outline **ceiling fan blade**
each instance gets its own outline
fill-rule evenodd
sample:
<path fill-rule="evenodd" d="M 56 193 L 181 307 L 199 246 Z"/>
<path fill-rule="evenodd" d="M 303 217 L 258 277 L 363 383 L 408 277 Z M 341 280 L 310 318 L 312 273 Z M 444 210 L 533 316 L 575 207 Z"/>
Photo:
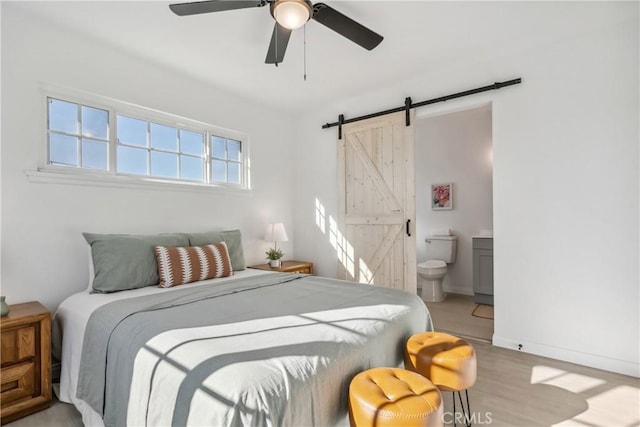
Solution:
<path fill-rule="evenodd" d="M 327 5 L 323 3 L 317 3 L 313 5 L 313 19 L 368 50 L 375 48 L 383 39 L 383 37 L 353 20 Z"/>
<path fill-rule="evenodd" d="M 285 53 L 292 31 L 283 27 L 276 22 L 274 28 L 271 39 L 266 58 L 264 63 L 271 64 L 277 64 L 283 61 Z"/>
<path fill-rule="evenodd" d="M 177 15 L 182 16 L 216 12 L 231 10 L 264 6 L 266 2 L 259 0 L 210 0 L 208 1 L 203 1 L 173 4 L 169 5 L 170 9 Z"/>

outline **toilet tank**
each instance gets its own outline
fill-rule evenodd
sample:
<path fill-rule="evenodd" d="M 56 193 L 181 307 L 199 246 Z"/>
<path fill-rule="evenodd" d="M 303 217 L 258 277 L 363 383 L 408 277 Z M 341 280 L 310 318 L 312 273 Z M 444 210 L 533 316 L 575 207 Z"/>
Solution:
<path fill-rule="evenodd" d="M 426 254 L 428 260 L 441 260 L 447 263 L 452 263 L 456 261 L 457 236 L 430 236 L 425 239 L 426 245 Z"/>

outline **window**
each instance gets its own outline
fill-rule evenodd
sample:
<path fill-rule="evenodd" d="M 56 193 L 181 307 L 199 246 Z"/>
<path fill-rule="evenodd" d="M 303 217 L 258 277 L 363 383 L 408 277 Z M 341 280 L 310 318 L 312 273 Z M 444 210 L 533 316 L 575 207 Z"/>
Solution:
<path fill-rule="evenodd" d="M 211 159 L 212 180 L 215 182 L 225 182 L 237 184 L 241 184 L 242 155 L 241 146 L 241 142 L 236 140 L 224 138 L 216 136 L 211 136 Z"/>
<path fill-rule="evenodd" d="M 133 178 L 149 177 L 167 180 L 247 188 L 245 136 L 186 119 L 187 124 L 177 123 L 174 116 L 155 112 L 147 112 L 143 109 L 134 113 L 110 107 L 98 107 L 56 98 L 47 97 L 47 163 L 49 167 L 98 171 L 103 173 L 127 176 Z"/>
<path fill-rule="evenodd" d="M 101 170 L 107 170 L 108 160 L 108 151 L 109 115 L 108 111 L 55 99 L 49 97 L 48 104 L 48 128 L 49 164 L 54 165 L 76 167 Z"/>
<path fill-rule="evenodd" d="M 204 182 L 205 172 L 205 159 L 206 151 L 204 146 L 205 132 L 196 132 L 142 120 L 122 115 L 117 115 L 117 173 L 140 175 L 200 182 Z M 241 181 L 234 181 L 236 185 Z M 230 182 L 222 180 L 217 182 Z"/>

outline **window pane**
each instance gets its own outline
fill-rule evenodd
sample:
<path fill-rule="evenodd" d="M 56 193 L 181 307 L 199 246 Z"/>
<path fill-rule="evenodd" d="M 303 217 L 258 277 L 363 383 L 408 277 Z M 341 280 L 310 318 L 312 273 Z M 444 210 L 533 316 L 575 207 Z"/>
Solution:
<path fill-rule="evenodd" d="M 133 148 L 124 146 L 118 146 L 117 153 L 117 171 L 121 173 L 125 173 L 147 175 L 148 173 L 148 151 L 144 149 Z"/>
<path fill-rule="evenodd" d="M 241 183 L 240 174 L 240 164 L 231 162 L 227 164 L 228 170 L 228 182 L 230 183 L 239 184 Z"/>
<path fill-rule="evenodd" d="M 238 141 L 232 140 L 228 140 L 228 159 L 231 160 L 239 162 L 241 161 L 241 143 Z"/>
<path fill-rule="evenodd" d="M 178 155 L 176 154 L 153 151 L 151 153 L 151 176 L 174 178 L 178 178 Z"/>
<path fill-rule="evenodd" d="M 212 136 L 211 139 L 211 150 L 212 156 L 217 158 L 226 159 L 226 140 L 223 138 Z"/>
<path fill-rule="evenodd" d="M 202 158 L 193 157 L 187 156 L 181 156 L 181 179 L 193 180 L 202 182 L 204 175 L 204 162 Z"/>
<path fill-rule="evenodd" d="M 119 142 L 130 145 L 134 145 L 146 147 L 147 145 L 147 122 L 123 116 L 117 115 L 117 137 Z"/>
<path fill-rule="evenodd" d="M 226 182 L 226 161 L 214 160 L 212 162 L 212 181 L 217 182 Z"/>
<path fill-rule="evenodd" d="M 82 167 L 87 168 L 103 170 L 107 170 L 108 146 L 106 142 L 89 139 L 82 139 Z"/>
<path fill-rule="evenodd" d="M 107 139 L 108 129 L 108 111 L 82 106 L 81 109 L 82 135 L 95 138 Z"/>
<path fill-rule="evenodd" d="M 49 139 L 49 163 L 54 164 L 72 166 L 78 166 L 78 153 L 77 148 L 78 138 L 75 137 L 57 134 L 50 134 Z"/>
<path fill-rule="evenodd" d="M 151 123 L 150 129 L 151 133 L 151 147 L 175 152 L 178 151 L 177 129 L 172 127 L 161 125 L 155 123 Z"/>
<path fill-rule="evenodd" d="M 181 144 L 180 151 L 186 154 L 203 155 L 204 151 L 204 134 L 191 132 L 190 131 L 180 130 L 180 138 Z"/>
<path fill-rule="evenodd" d="M 54 99 L 49 99 L 49 129 L 75 134 L 78 134 L 78 105 L 74 103 L 71 103 Z"/>

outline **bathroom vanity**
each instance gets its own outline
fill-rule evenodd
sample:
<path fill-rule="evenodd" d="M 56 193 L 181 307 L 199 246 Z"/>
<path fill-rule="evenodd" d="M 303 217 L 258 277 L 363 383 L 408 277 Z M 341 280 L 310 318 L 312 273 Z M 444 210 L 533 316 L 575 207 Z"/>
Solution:
<path fill-rule="evenodd" d="M 493 237 L 479 236 L 472 237 L 473 259 L 473 280 L 474 302 L 481 304 L 493 305 Z"/>

